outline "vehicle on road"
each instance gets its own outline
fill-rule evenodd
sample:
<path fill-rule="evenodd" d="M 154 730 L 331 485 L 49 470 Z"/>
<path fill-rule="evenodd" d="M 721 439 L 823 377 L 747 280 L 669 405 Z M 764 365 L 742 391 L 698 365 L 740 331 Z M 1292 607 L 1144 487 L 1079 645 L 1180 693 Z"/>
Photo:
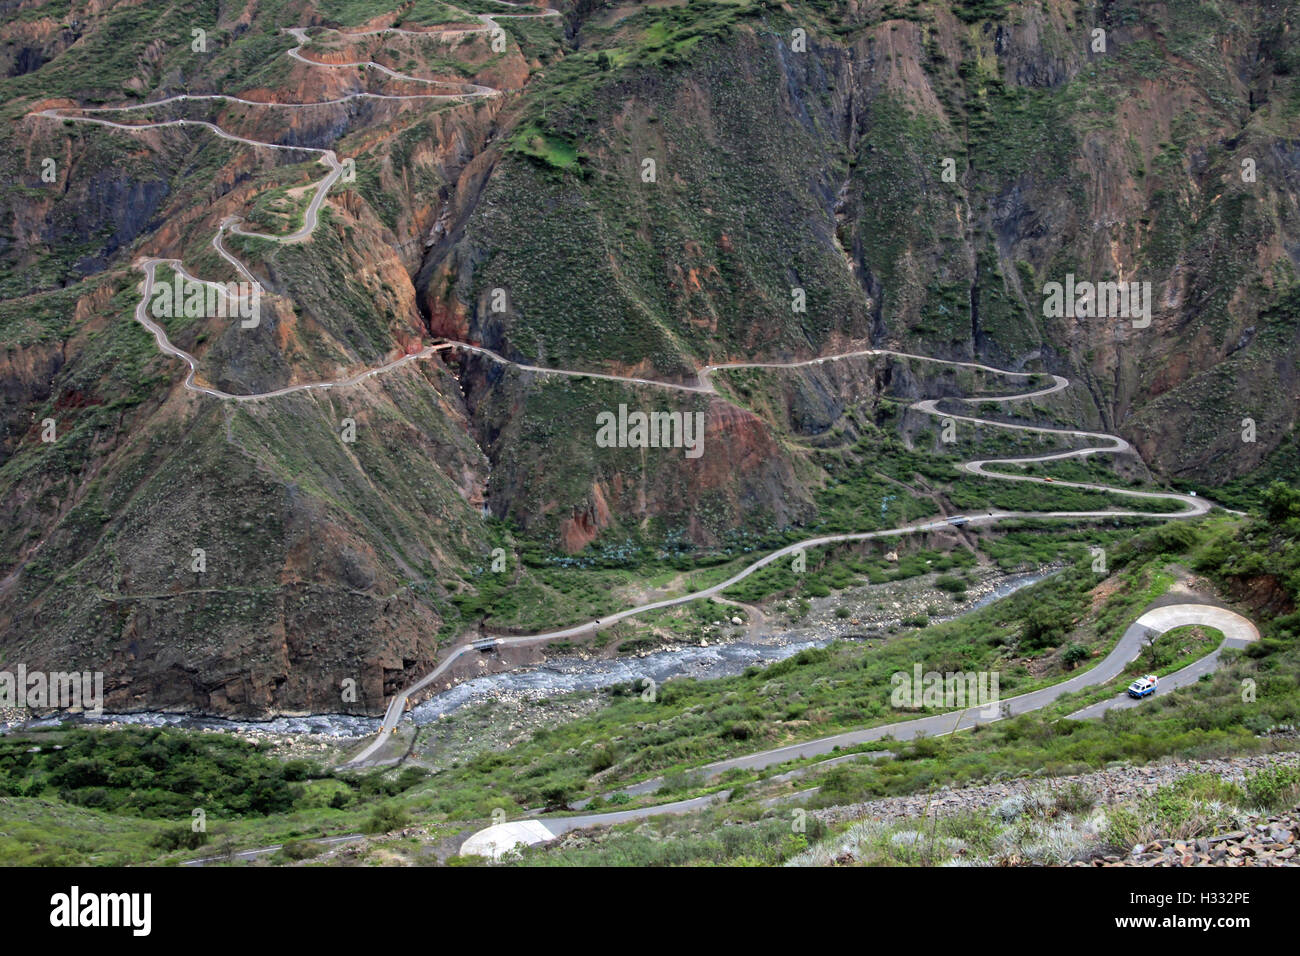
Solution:
<path fill-rule="evenodd" d="M 1133 698 L 1138 699 L 1154 694 L 1158 685 L 1158 679 L 1157 675 L 1151 674 L 1139 678 L 1132 682 L 1127 690 L 1128 695 Z"/>

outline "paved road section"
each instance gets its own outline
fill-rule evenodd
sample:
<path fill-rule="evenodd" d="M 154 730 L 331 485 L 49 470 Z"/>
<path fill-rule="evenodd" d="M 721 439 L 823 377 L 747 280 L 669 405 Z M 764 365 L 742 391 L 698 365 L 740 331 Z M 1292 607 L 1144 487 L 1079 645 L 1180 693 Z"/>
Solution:
<path fill-rule="evenodd" d="M 210 122 L 184 119 L 133 123 L 101 118 L 104 113 L 123 113 L 193 100 L 223 100 L 270 108 L 309 109 L 351 98 L 460 100 L 500 95 L 501 91 L 480 85 L 414 77 L 370 60 L 332 64 L 308 58 L 302 51 L 311 43 L 307 28 L 287 29 L 298 42 L 286 55 L 313 68 L 366 68 L 402 81 L 456 89 L 452 92 L 405 95 L 358 93 L 336 100 L 299 104 L 263 103 L 217 94 L 182 94 L 157 101 L 114 107 L 44 110 L 36 116 L 91 123 L 130 132 L 169 127 L 196 127 L 242 145 L 315 155 L 329 170 L 316 185 L 301 227 L 289 235 L 271 235 L 244 230 L 235 216 L 223 218 L 211 242 L 215 251 L 259 294 L 263 288 L 250 269 L 227 249 L 222 240 L 225 232 L 283 243 L 304 242 L 314 233 L 325 198 L 345 169 L 333 150 L 257 141 L 233 134 Z M 884 356 L 978 370 L 1014 378 L 1028 379 L 1033 373 L 1000 370 L 980 363 L 955 361 L 880 349 L 867 349 L 791 362 L 737 362 L 703 366 L 694 385 L 578 370 L 550 369 L 517 363 L 473 343 L 444 341 L 349 377 L 294 385 L 262 393 L 233 394 L 198 383 L 198 358 L 171 343 L 165 331 L 148 314 L 158 265 L 167 264 L 195 282 L 178 259 L 147 258 L 135 263 L 143 272 L 142 296 L 134 319 L 153 336 L 160 351 L 188 365 L 183 388 L 215 399 L 246 402 L 273 399 L 298 392 L 347 387 L 445 350 L 460 350 L 533 373 L 610 380 L 626 384 L 718 395 L 711 378 L 713 372 L 747 368 L 797 369 L 858 357 Z M 499 639 L 501 644 L 527 645 L 586 635 L 632 616 L 715 596 L 764 567 L 804 549 L 839 543 L 922 533 L 952 526 L 976 526 L 1023 518 L 1090 520 L 1134 515 L 1161 518 L 1190 517 L 1208 512 L 1211 503 L 1193 496 L 1061 481 L 1058 486 L 1119 494 L 1138 499 L 1176 501 L 1184 507 L 1178 512 L 1144 512 L 1113 509 L 1081 512 L 998 512 L 944 517 L 895 529 L 811 538 L 770 553 L 718 585 L 678 597 L 630 608 L 602 619 L 535 635 Z M 1115 435 L 999 422 L 940 411 L 940 401 L 1007 403 L 1047 395 L 1069 387 L 1069 379 L 1053 374 L 1051 385 L 1006 396 L 917 401 L 910 409 L 929 415 L 992 427 L 1047 434 L 1101 444 L 1036 456 L 964 462 L 965 471 L 988 478 L 1046 483 L 1045 478 L 988 470 L 991 464 L 1015 465 L 1108 453 L 1133 454 L 1128 442 Z M 435 669 L 391 698 L 378 737 L 347 764 L 356 767 L 371 758 L 395 729 L 411 697 L 444 674 L 455 661 L 476 649 L 469 642 L 452 648 Z M 413 31 L 389 28 L 352 34 L 358 36 L 392 33 L 445 37 L 500 29 L 494 18 L 559 15 L 555 10 L 510 14 L 465 14 L 481 26 L 443 31 Z M 947 732 L 973 725 L 979 718 L 966 713 L 948 730 L 941 729 L 942 717 L 931 727 L 918 720 L 914 732 Z M 719 763 L 718 767 L 765 766 L 763 754 Z M 786 756 L 773 751 L 772 762 L 812 754 L 799 751 Z M 845 744 L 875 738 L 843 735 Z"/>
<path fill-rule="evenodd" d="M 1176 628 L 1191 625 L 1199 625 L 1217 628 L 1224 636 L 1223 642 L 1210 654 L 1160 679 L 1156 696 L 1197 682 L 1201 676 L 1211 673 L 1217 668 L 1222 650 L 1229 647 L 1239 649 L 1260 638 L 1259 632 L 1253 623 L 1235 612 L 1209 605 L 1179 604 L 1153 609 L 1141 616 L 1133 626 L 1148 629 L 1154 637 Z M 1111 709 L 1124 709 L 1141 705 L 1145 700 L 1130 698 L 1122 688 L 1117 697 L 1099 702 L 1069 715 L 1072 719 L 1086 719 L 1098 717 Z"/>
<path fill-rule="evenodd" d="M 1260 637 L 1253 623 L 1235 612 L 1209 605 L 1190 603 L 1150 609 L 1133 622 L 1110 653 L 1096 666 L 1066 681 L 1001 701 L 999 705 L 902 721 L 711 763 L 700 768 L 701 779 L 708 781 L 731 769 L 757 770 L 792 760 L 820 756 L 839 749 L 889 738 L 900 740 L 948 734 L 1046 707 L 1063 695 L 1113 680 L 1139 655 L 1150 639 L 1174 628 L 1196 624 L 1214 627 L 1226 635 L 1223 643 L 1210 654 L 1161 680 L 1159 694 L 1190 684 L 1216 669 L 1223 647 L 1243 647 Z M 620 811 L 529 820 L 526 828 L 514 821 L 489 827 L 472 835 L 461 848 L 461 853 L 499 858 L 515 846 L 541 844 L 577 828 L 612 825 L 667 814 L 687 813 L 726 799 L 731 791 L 661 805 Z M 1137 706 L 1144 702 L 1130 698 L 1121 690 L 1119 695 L 1069 715 L 1074 719 L 1097 718 L 1109 710 Z M 663 781 L 653 779 L 623 790 L 630 795 L 654 792 Z M 856 758 L 851 754 L 810 768 Z M 781 776 L 792 778 L 798 771 Z"/>

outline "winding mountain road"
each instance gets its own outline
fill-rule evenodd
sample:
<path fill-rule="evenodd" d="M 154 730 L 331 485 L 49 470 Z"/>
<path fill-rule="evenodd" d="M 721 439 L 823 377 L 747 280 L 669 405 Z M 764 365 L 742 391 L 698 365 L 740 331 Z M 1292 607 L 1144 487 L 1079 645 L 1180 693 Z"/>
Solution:
<path fill-rule="evenodd" d="M 294 60 L 318 68 L 368 68 L 400 81 L 458 87 L 457 93 L 399 94 L 360 92 L 322 102 L 294 104 L 259 102 L 221 94 L 180 94 L 156 101 L 115 107 L 53 108 L 32 115 L 65 121 L 85 122 L 130 132 L 177 126 L 202 128 L 228 141 L 250 146 L 315 155 L 329 170 L 315 185 L 300 228 L 284 236 L 244 230 L 235 216 L 223 218 L 212 240 L 213 249 L 259 294 L 264 288 L 249 268 L 226 248 L 221 238 L 227 233 L 284 243 L 303 242 L 313 234 L 326 196 L 345 170 L 333 149 L 264 142 L 232 134 L 210 121 L 184 119 L 130 123 L 101 118 L 98 113 L 125 114 L 180 102 L 218 100 L 268 108 L 309 109 L 357 98 L 459 100 L 501 95 L 501 91 L 480 85 L 410 76 L 369 60 L 330 64 L 308 58 L 301 52 L 311 42 L 306 28 L 287 29 L 299 43 L 286 53 Z M 133 316 L 153 337 L 160 351 L 188 365 L 183 388 L 217 400 L 243 402 L 270 400 L 300 392 L 348 387 L 446 350 L 458 350 L 532 373 L 594 379 L 715 396 L 725 401 L 712 382 L 713 372 L 750 368 L 795 369 L 855 358 L 882 356 L 978 370 L 1013 378 L 1029 378 L 1036 373 L 1003 370 L 972 362 L 948 360 L 885 349 L 867 349 L 789 362 L 734 362 L 701 367 L 694 385 L 589 371 L 546 368 L 515 362 L 479 345 L 445 340 L 348 377 L 293 385 L 261 393 L 235 394 L 198 383 L 198 358 L 170 342 L 165 330 L 148 314 L 158 266 L 167 264 L 193 281 L 219 286 L 191 276 L 178 259 L 144 258 L 134 264 L 143 271 L 142 296 Z M 770 564 L 803 549 L 838 543 L 916 534 L 954 526 L 975 526 L 1025 518 L 1088 519 L 1134 516 L 1168 519 L 1197 516 L 1209 511 L 1210 502 L 1193 496 L 1162 492 L 1146 492 L 1091 483 L 1054 481 L 1054 485 L 1153 500 L 1176 501 L 1184 507 L 1175 513 L 1120 510 L 985 513 L 942 517 L 894 529 L 814 537 L 774 551 L 717 585 L 674 598 L 648 603 L 590 622 L 535 635 L 497 639 L 497 644 L 528 645 L 583 635 L 640 614 L 714 596 Z M 923 414 L 981 425 L 1103 443 L 1035 456 L 963 462 L 963 470 L 986 478 L 1044 483 L 1049 479 L 988 470 L 991 464 L 1013 465 L 1106 454 L 1133 454 L 1125 439 L 1109 434 L 1001 422 L 940 411 L 939 401 L 1006 403 L 1044 396 L 1069 387 L 1069 379 L 1054 374 L 1051 386 L 1004 396 L 919 400 L 909 408 Z M 454 647 L 435 669 L 391 698 L 378 738 L 346 765 L 363 765 L 380 749 L 404 713 L 408 699 L 442 676 L 455 661 L 476 649 L 472 642 Z M 468 14 L 482 25 L 452 30 L 413 31 L 390 28 L 341 35 L 364 36 L 385 33 L 446 37 L 501 29 L 494 18 L 558 16 L 557 10 L 531 13 Z M 736 766 L 757 766 L 763 755 L 751 755 Z"/>
<path fill-rule="evenodd" d="M 1261 636 L 1253 623 L 1235 612 L 1213 605 L 1190 602 L 1151 608 L 1130 624 L 1116 646 L 1097 666 L 1067 681 L 1001 701 L 996 709 L 977 708 L 928 716 L 831 736 L 708 764 L 697 771 L 702 781 L 713 780 L 731 768 L 758 770 L 789 761 L 824 755 L 838 749 L 889 738 L 901 741 L 922 736 L 941 736 L 1045 707 L 1065 694 L 1112 681 L 1138 656 L 1147 642 L 1174 628 L 1197 624 L 1219 629 L 1225 638 L 1213 652 L 1161 679 L 1158 695 L 1192 684 L 1217 668 L 1223 648 L 1244 648 Z M 460 847 L 460 855 L 476 855 L 498 859 L 516 846 L 547 843 L 572 830 L 599 826 L 603 827 L 660 816 L 690 813 L 727 800 L 733 791 L 727 790 L 647 807 L 602 812 L 526 818 L 490 826 L 472 834 Z M 1067 715 L 1070 720 L 1097 719 L 1111 710 L 1142 706 L 1150 701 L 1129 698 L 1121 685 L 1116 695 Z M 887 755 L 877 751 L 835 757 L 768 778 L 768 782 L 788 781 L 840 763 Z M 616 791 L 634 796 L 655 792 L 662 783 L 661 777 Z M 233 859 L 253 859 L 281 848 L 277 845 L 238 852 Z M 313 841 L 325 846 L 364 838 L 362 834 L 348 834 Z M 226 861 L 226 857 L 214 856 L 185 861 L 187 866 Z M 765 801 L 770 806 L 799 795 L 792 795 Z"/>
<path fill-rule="evenodd" d="M 1213 652 L 1161 679 L 1159 694 L 1192 684 L 1217 668 L 1223 648 L 1243 648 L 1260 637 L 1257 628 L 1248 619 L 1232 611 L 1212 605 L 1185 603 L 1152 608 L 1131 623 L 1109 654 L 1094 667 L 1063 682 L 1000 701 L 996 706 L 976 707 L 852 731 L 707 764 L 697 770 L 702 782 L 711 780 L 732 769 L 759 770 L 785 762 L 825 755 L 834 751 L 888 738 L 901 741 L 950 734 L 1044 708 L 1066 694 L 1104 684 L 1117 678 L 1151 640 L 1171 629 L 1196 624 L 1218 628 L 1226 637 Z M 472 834 L 461 847 L 460 853 L 499 858 L 515 846 L 546 843 L 571 830 L 594 826 L 608 826 L 661 815 L 688 813 L 728 799 L 730 790 L 666 804 L 611 812 L 531 818 L 494 825 Z M 1070 719 L 1094 719 L 1110 710 L 1139 706 L 1148 701 L 1132 699 L 1120 688 L 1119 694 L 1068 715 Z M 660 778 L 620 790 L 632 796 L 655 792 L 663 782 Z M 789 780 L 821 765 L 781 775 Z"/>
<path fill-rule="evenodd" d="M 93 124 L 130 132 L 176 127 L 199 127 L 227 141 L 254 147 L 316 155 L 330 170 L 313 188 L 313 195 L 304 213 L 302 227 L 283 236 L 242 229 L 239 216 L 223 217 L 210 245 L 260 296 L 265 289 L 249 268 L 226 248 L 221 238 L 226 233 L 288 244 L 305 241 L 316 231 L 320 211 L 328 193 L 346 171 L 333 149 L 267 142 L 236 135 L 209 121 L 188 119 L 126 123 L 88 114 L 129 113 L 178 103 L 216 101 L 268 108 L 305 109 L 342 103 L 359 98 L 395 100 L 431 100 L 454 101 L 500 95 L 502 91 L 481 85 L 418 77 L 399 72 L 373 61 L 325 62 L 307 58 L 300 52 L 310 41 L 306 28 L 285 28 L 299 43 L 286 52 L 290 58 L 318 68 L 367 67 L 402 81 L 461 87 L 457 93 L 399 94 L 356 92 L 342 97 L 310 103 L 286 103 L 252 100 L 225 94 L 179 94 L 142 103 L 108 107 L 49 108 L 32 114 L 37 117 Z M 135 318 L 154 338 L 160 351 L 184 362 L 189 368 L 182 385 L 186 390 L 223 400 L 244 402 L 272 399 L 300 392 L 348 387 L 448 348 L 450 344 L 437 344 L 345 378 L 293 385 L 260 393 L 232 393 L 197 383 L 198 359 L 172 343 L 164 330 L 148 314 L 158 265 L 168 265 L 191 281 L 215 287 L 224 298 L 228 295 L 223 284 L 200 279 L 187 272 L 179 259 L 149 257 L 133 263 L 144 272 L 141 300 L 135 311 Z M 447 30 L 412 31 L 393 27 L 366 31 L 332 31 L 349 38 L 391 33 L 440 39 L 501 29 L 495 18 L 537 18 L 558 16 L 556 9 L 525 13 L 465 14 L 466 20 L 478 20 L 482 26 Z M 503 6 L 517 8 L 522 5 L 506 0 L 494 0 Z"/>
<path fill-rule="evenodd" d="M 231 133 L 210 121 L 186 119 L 124 123 L 88 114 L 129 113 L 179 103 L 217 101 L 267 108 L 306 109 L 339 104 L 356 99 L 461 101 L 501 95 L 503 91 L 477 84 L 412 76 L 371 60 L 328 62 L 307 58 L 301 52 L 311 41 L 306 28 L 285 28 L 299 44 L 286 51 L 287 57 L 316 68 L 368 68 L 400 81 L 456 87 L 455 93 L 391 94 L 358 91 L 342 97 L 309 103 L 287 103 L 251 100 L 227 94 L 179 94 L 142 103 L 108 107 L 48 108 L 31 115 L 58 120 L 89 123 L 131 132 L 173 127 L 200 127 L 226 140 L 248 146 L 318 155 L 330 170 L 314 187 L 314 194 L 304 214 L 303 226 L 286 236 L 249 231 L 239 226 L 239 217 L 229 216 L 222 220 L 211 242 L 218 254 L 261 294 L 263 287 L 244 263 L 227 250 L 221 240 L 224 232 L 281 243 L 297 243 L 309 238 L 317 226 L 319 211 L 330 189 L 346 171 L 333 149 L 259 141 Z M 186 361 L 191 367 L 184 387 L 213 397 L 238 400 L 275 397 L 308 388 L 326 388 L 356 383 L 369 375 L 364 374 L 336 382 L 323 382 L 249 395 L 236 395 L 197 385 L 195 380 L 197 361 L 170 343 L 158 327 L 144 321 L 139 307 L 135 316 L 154 334 L 162 351 Z M 470 20 L 478 20 L 482 26 L 445 30 L 414 31 L 391 27 L 367 31 L 331 31 L 350 38 L 392 33 L 439 39 L 501 30 L 496 18 L 542 18 L 560 15 L 556 10 L 516 13 L 473 14 L 451 6 Z M 144 302 L 148 301 L 153 282 L 153 269 L 161 263 L 180 265 L 177 259 L 146 258 L 134 264 L 145 271 Z M 373 370 L 378 373 L 403 364 L 400 360 Z M 505 0 L 493 0 L 506 7 L 519 8 L 523 5 Z"/>
<path fill-rule="evenodd" d="M 719 584 L 673 598 L 642 604 L 594 621 L 535 635 L 497 639 L 500 644 L 523 646 L 592 634 L 598 629 L 641 614 L 715 596 L 776 561 L 800 551 L 827 545 L 923 533 L 945 528 L 989 525 L 1009 520 L 1040 518 L 1091 520 L 1131 516 L 1170 518 L 1192 517 L 1208 513 L 1212 503 L 1201 497 L 1161 492 L 1143 492 L 1091 483 L 1052 481 L 1057 486 L 1128 495 L 1144 499 L 1177 501 L 1185 507 L 1178 512 L 1144 512 L 1121 510 L 1026 512 L 992 511 L 983 514 L 946 516 L 892 529 L 814 537 L 784 547 L 762 557 Z M 949 416 L 937 408 L 937 400 L 920 400 L 908 408 L 933 416 L 954 418 L 982 425 L 1103 441 L 1107 444 L 1035 456 L 963 463 L 964 469 L 981 477 L 1047 483 L 1046 478 L 989 471 L 986 466 L 1000 461 L 1010 464 L 1088 456 L 1097 453 L 1133 453 L 1130 445 L 1116 435 L 1025 425 L 1014 425 L 967 416 Z M 713 371 L 743 368 L 799 368 L 847 358 L 870 356 L 889 356 L 981 370 L 1010 376 L 1029 377 L 1033 373 L 1009 372 L 976 363 L 951 361 L 881 349 L 871 349 L 795 362 L 729 363 L 702 368 L 697 386 L 668 386 L 717 394 L 709 377 Z M 389 704 L 377 738 L 344 766 L 358 766 L 370 760 L 383 746 L 388 735 L 394 731 L 411 696 L 424 689 L 473 648 L 472 642 L 457 645 L 436 669 L 395 695 Z M 1006 396 L 950 399 L 962 402 L 1009 402 L 1049 394 L 1070 386 L 1067 378 L 1055 375 L 1052 387 Z M 515 364 L 488 350 L 459 343 L 449 343 L 507 364 Z M 603 375 L 591 376 L 644 385 L 662 384 L 650 380 Z M 534 371 L 568 375 L 591 374 L 520 366 Z"/>

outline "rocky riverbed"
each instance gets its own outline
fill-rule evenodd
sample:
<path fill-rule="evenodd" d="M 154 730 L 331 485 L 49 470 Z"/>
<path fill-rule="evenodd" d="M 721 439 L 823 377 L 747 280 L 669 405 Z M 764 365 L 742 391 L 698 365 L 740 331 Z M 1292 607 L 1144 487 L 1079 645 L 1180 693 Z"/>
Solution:
<path fill-rule="evenodd" d="M 782 660 L 808 648 L 820 647 L 837 640 L 883 638 L 884 632 L 943 600 L 947 605 L 936 621 L 964 615 L 1050 576 L 1054 567 L 1030 573 L 1007 575 L 986 571 L 972 584 L 968 601 L 958 605 L 934 586 L 934 575 L 887 584 L 848 589 L 828 598 L 815 599 L 807 616 L 792 624 L 745 622 L 739 625 L 720 619 L 714 635 L 690 642 L 663 637 L 657 647 L 618 657 L 598 657 L 584 652 L 557 656 L 539 665 L 474 678 L 436 694 L 412 710 L 414 722 L 424 724 L 484 700 L 512 702 L 596 689 L 649 678 L 660 684 L 676 675 L 705 679 L 739 675 L 749 666 Z M 849 617 L 837 616 L 840 608 L 849 608 Z"/>
<path fill-rule="evenodd" d="M 987 566 L 968 570 L 967 600 L 957 602 L 936 586 L 934 573 L 890 583 L 849 588 L 828 597 L 813 599 L 807 613 L 792 620 L 784 613 L 721 607 L 717 624 L 706 625 L 706 636 L 687 640 L 662 632 L 634 653 L 612 656 L 578 648 L 567 654 L 549 655 L 545 662 L 478 676 L 449 686 L 416 706 L 410 714 L 417 727 L 426 727 L 467 708 L 464 721 L 434 730 L 424 736 L 418 751 L 436 742 L 460 759 L 484 749 L 502 749 L 538 728 L 587 714 L 599 704 L 574 695 L 647 678 L 660 683 L 677 676 L 709 679 L 739 674 L 749 666 L 771 663 L 836 640 L 879 640 L 908 621 L 925 615 L 935 622 L 967 614 L 1050 576 L 1058 568 L 1048 567 L 1025 573 L 1005 574 Z M 38 716 L 15 710 L 0 725 L 0 734 L 8 728 L 52 724 L 68 719 L 106 726 L 133 724 L 229 733 L 271 744 L 289 756 L 329 759 L 380 726 L 378 718 L 341 714 L 286 716 L 264 721 L 239 721 L 177 713 L 104 714 L 96 719 L 78 714 Z"/>

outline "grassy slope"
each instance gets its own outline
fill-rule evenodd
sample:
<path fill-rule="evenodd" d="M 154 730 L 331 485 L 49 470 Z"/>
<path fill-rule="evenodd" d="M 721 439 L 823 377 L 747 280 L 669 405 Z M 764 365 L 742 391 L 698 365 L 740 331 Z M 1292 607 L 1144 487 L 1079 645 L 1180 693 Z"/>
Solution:
<path fill-rule="evenodd" d="M 1214 578 L 1230 591 L 1244 585 L 1258 600 L 1261 584 L 1273 583 L 1270 601 L 1285 610 L 1300 594 L 1300 492 L 1273 492 L 1271 517 L 1238 522 L 1223 518 L 1152 529 L 1110 549 L 1110 596 L 1098 604 L 1090 596 L 1099 579 L 1086 564 L 966 618 L 868 648 L 842 644 L 720 681 L 669 681 L 652 704 L 616 689 L 598 713 L 542 732 L 502 754 L 484 753 L 421 784 L 415 772 L 384 784 L 380 775 L 341 784 L 304 765 L 286 771 L 254 753 L 222 743 L 240 772 L 276 782 L 269 789 L 208 787 L 201 753 L 213 743 L 187 744 L 184 732 L 163 732 L 163 741 L 195 756 L 157 765 L 183 780 L 165 792 L 122 778 L 96 776 L 95 764 L 148 762 L 152 747 L 111 745 L 115 736 L 159 734 L 137 730 L 79 734 L 78 750 L 34 756 L 17 740 L 0 755 L 8 797 L 0 806 L 6 824 L 32 836 L 39 848 L 8 853 L 13 862 L 33 862 L 45 851 L 51 859 L 103 862 L 155 856 L 192 798 L 220 809 L 210 815 L 239 846 L 362 827 L 366 793 L 395 797 L 374 825 L 410 818 L 421 823 L 484 817 L 497 805 L 512 812 L 659 771 L 867 723 L 898 718 L 887 706 L 889 673 L 920 660 L 927 670 L 1003 668 L 1003 690 L 1012 694 L 1062 673 L 1061 648 L 1080 641 L 1099 655 L 1139 610 L 1172 580 L 1161 570 L 1178 563 Z M 1246 608 L 1261 624 L 1265 639 L 1244 653 L 1228 652 L 1223 671 L 1197 685 L 1097 721 L 1071 722 L 1057 719 L 1096 695 L 1076 694 L 1041 713 L 1028 714 L 961 735 L 895 744 L 896 758 L 814 772 L 796 785 L 822 787 L 815 802 L 826 805 L 984 781 L 1035 770 L 1060 775 L 1127 761 L 1257 752 L 1272 745 L 1257 734 L 1300 715 L 1296 613 Z M 671 859 L 708 859 L 722 839 L 729 856 L 754 855 L 759 862 L 779 862 L 806 848 L 806 841 L 758 852 L 758 841 L 789 824 L 782 810 L 765 811 L 753 801 L 774 791 L 743 773 L 732 782 L 743 787 L 728 807 L 683 825 Z M 247 804 L 249 791 L 288 802 L 292 809 L 224 806 L 222 792 Z M 1181 637 L 1161 649 L 1171 667 L 1198 650 Z M 86 833 L 89 825 L 114 834 L 121 848 L 107 857 L 103 837 Z M 613 851 L 608 863 L 641 858 L 645 847 Z M 671 774 L 668 792 L 690 788 L 689 778 Z M 756 824 L 759 838 L 728 830 L 736 823 Z M 1047 663 L 1032 676 L 1016 661 Z M 1254 681 L 1254 699 L 1240 693 L 1245 679 Z M 118 807 L 112 814 L 86 808 L 86 804 Z M 1078 618 L 1064 630 L 1050 625 Z"/>

